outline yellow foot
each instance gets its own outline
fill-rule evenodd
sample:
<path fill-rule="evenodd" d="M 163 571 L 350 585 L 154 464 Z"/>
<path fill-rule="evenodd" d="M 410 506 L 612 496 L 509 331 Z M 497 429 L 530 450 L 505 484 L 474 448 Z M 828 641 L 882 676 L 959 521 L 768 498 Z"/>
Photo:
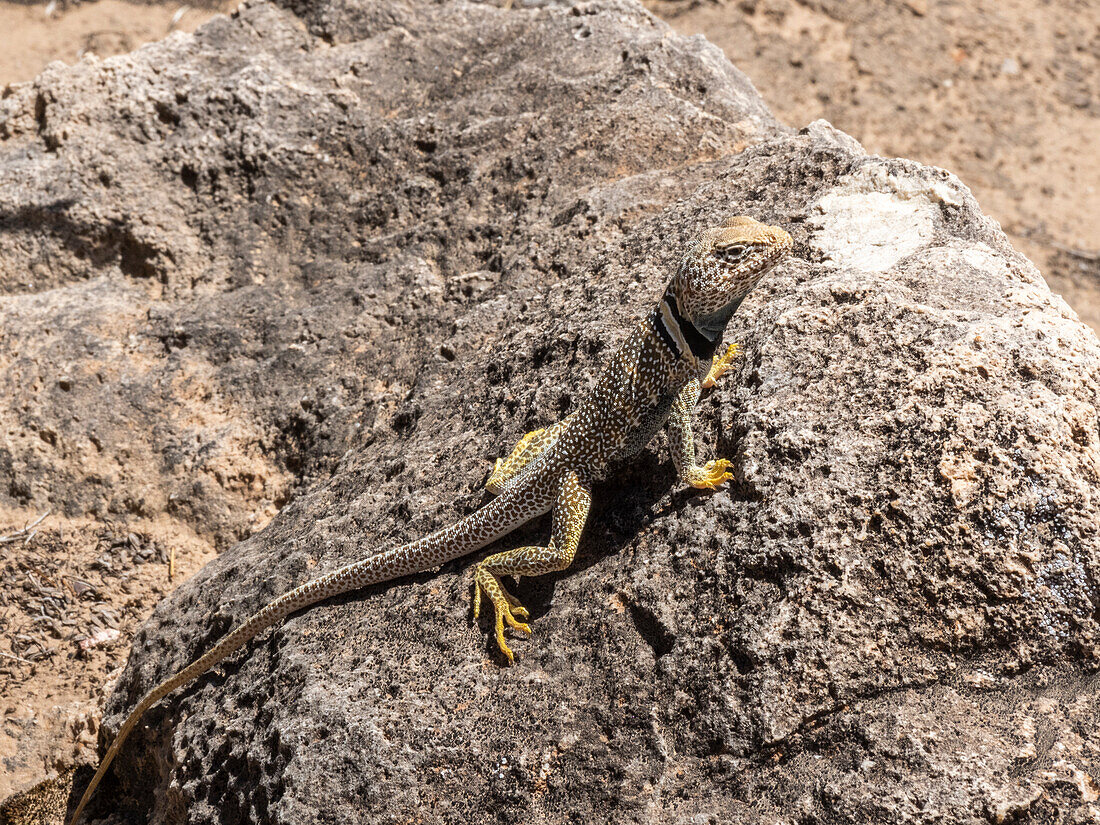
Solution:
<path fill-rule="evenodd" d="M 734 359 L 738 356 L 740 349 L 737 344 L 731 344 L 723 355 L 715 358 L 709 371 L 702 384 L 702 388 L 706 389 L 715 386 L 717 381 L 730 367 Z"/>
<path fill-rule="evenodd" d="M 731 462 L 725 459 L 719 459 L 708 462 L 704 467 L 695 469 L 688 481 L 694 487 L 700 489 L 716 489 L 721 484 L 733 478 L 732 473 L 728 472 Z"/>
<path fill-rule="evenodd" d="M 532 630 L 526 623 L 516 620 L 517 615 L 520 619 L 529 619 L 529 613 L 518 600 L 506 590 L 495 575 L 479 565 L 475 573 L 473 589 L 473 610 L 475 622 L 479 617 L 482 595 L 487 596 L 493 604 L 495 615 L 495 633 L 498 646 L 512 664 L 515 660 L 513 652 L 506 643 L 504 636 L 504 622 L 510 627 L 530 635 Z"/>

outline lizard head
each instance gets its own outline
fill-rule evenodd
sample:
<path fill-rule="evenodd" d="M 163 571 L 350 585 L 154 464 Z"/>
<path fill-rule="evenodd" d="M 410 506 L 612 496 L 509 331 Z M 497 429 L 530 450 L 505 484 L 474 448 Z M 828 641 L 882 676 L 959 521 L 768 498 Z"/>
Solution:
<path fill-rule="evenodd" d="M 791 250 L 793 242 L 789 234 L 781 228 L 759 222 L 748 216 L 735 216 L 727 219 L 718 227 L 705 230 L 687 252 L 668 291 L 675 299 L 679 312 L 708 340 L 717 341 L 733 313 L 756 282 Z"/>

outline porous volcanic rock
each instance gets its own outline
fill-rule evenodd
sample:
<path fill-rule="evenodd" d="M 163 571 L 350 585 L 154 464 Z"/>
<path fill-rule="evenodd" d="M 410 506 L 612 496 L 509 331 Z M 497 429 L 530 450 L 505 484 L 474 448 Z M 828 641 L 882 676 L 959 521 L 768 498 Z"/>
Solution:
<path fill-rule="evenodd" d="M 443 526 L 480 506 L 489 466 L 526 431 L 559 419 L 659 292 L 692 234 L 734 212 L 788 226 L 797 251 L 752 293 L 729 329 L 746 354 L 698 411 L 702 450 L 734 460 L 736 480 L 715 494 L 682 489 L 661 438 L 599 489 L 580 554 L 570 570 L 520 585 L 535 631 L 510 669 L 470 620 L 467 561 L 342 598 L 302 613 L 150 712 L 117 761 L 98 810 L 160 823 L 619 822 L 1084 822 L 1097 815 L 1100 691 L 1096 676 L 1100 563 L 1100 345 L 949 172 L 871 155 L 821 121 L 797 133 L 774 121 L 748 81 L 702 38 L 682 38 L 633 3 L 618 0 L 506 10 L 472 3 L 247 3 L 237 14 L 118 59 L 54 68 L 0 100 L 0 243 L 5 497 L 92 513 L 164 512 L 230 544 L 259 509 L 291 500 L 267 528 L 232 547 L 160 605 L 140 635 L 109 707 L 104 742 L 139 696 L 276 594 L 371 551 Z M 500 542 L 500 548 L 545 541 L 545 519 Z"/>

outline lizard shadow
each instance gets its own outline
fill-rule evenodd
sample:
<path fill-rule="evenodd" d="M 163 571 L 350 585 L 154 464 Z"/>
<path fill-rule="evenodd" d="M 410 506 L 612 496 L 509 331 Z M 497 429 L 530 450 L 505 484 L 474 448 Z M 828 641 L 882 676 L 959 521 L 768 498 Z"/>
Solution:
<path fill-rule="evenodd" d="M 592 506 L 577 553 L 572 563 L 563 570 L 522 579 L 520 585 L 508 587 L 529 611 L 532 620 L 550 613 L 558 582 L 581 573 L 608 557 L 618 555 L 635 542 L 643 531 L 652 524 L 679 511 L 693 501 L 706 498 L 712 493 L 692 488 L 680 488 L 676 471 L 669 460 L 660 458 L 660 451 L 648 448 L 614 470 L 610 479 L 595 484 Z M 514 531 L 485 550 L 485 555 L 516 547 L 547 544 L 551 529 L 551 515 L 547 514 Z M 496 652 L 496 643 L 491 633 L 487 635 L 487 651 Z M 461 569 L 461 563 L 444 569 Z"/>

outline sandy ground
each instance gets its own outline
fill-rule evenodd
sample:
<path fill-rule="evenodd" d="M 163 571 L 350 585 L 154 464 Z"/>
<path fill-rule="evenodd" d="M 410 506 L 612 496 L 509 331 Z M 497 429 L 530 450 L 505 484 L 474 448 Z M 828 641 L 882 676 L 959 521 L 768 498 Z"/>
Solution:
<path fill-rule="evenodd" d="M 647 0 L 649 7 L 685 33 L 704 33 L 752 78 L 777 116 L 798 128 L 821 116 L 858 138 L 871 153 L 909 157 L 953 170 L 974 190 L 985 210 L 1000 221 L 1018 247 L 1038 263 L 1049 283 L 1097 330 L 1100 324 L 1100 88 L 1100 3 L 1056 0 L 1037 6 L 1024 0 L 869 2 L 770 0 Z M 125 528 L 102 522 L 65 520 L 52 516 L 23 532 L 41 513 L 0 513 L 0 799 L 80 759 L 93 759 L 98 707 L 112 674 L 124 663 L 132 635 L 160 598 L 214 555 L 213 545 L 168 523 L 129 524 Z M 138 5 L 112 0 L 78 5 L 0 2 L 0 85 L 29 80 L 50 61 L 74 62 L 89 51 L 104 57 L 130 50 L 175 30 L 190 31 L 232 2 L 207 10 L 176 4 Z"/>
<path fill-rule="evenodd" d="M 75 62 L 87 52 L 104 57 L 131 51 L 143 44 L 163 38 L 172 31 L 191 32 L 218 11 L 235 7 L 236 3 L 223 3 L 222 7 L 202 9 L 176 2 L 159 5 L 141 5 L 115 0 L 101 0 L 91 3 L 14 3 L 0 1 L 0 88 L 9 83 L 30 80 L 52 61 Z"/>
<path fill-rule="evenodd" d="M 93 759 L 100 708 L 114 676 L 125 661 L 133 634 L 162 597 L 215 556 L 212 545 L 168 520 L 136 520 L 124 526 L 91 519 L 66 519 L 55 515 L 0 511 L 0 768 L 0 799 L 74 763 Z"/>

